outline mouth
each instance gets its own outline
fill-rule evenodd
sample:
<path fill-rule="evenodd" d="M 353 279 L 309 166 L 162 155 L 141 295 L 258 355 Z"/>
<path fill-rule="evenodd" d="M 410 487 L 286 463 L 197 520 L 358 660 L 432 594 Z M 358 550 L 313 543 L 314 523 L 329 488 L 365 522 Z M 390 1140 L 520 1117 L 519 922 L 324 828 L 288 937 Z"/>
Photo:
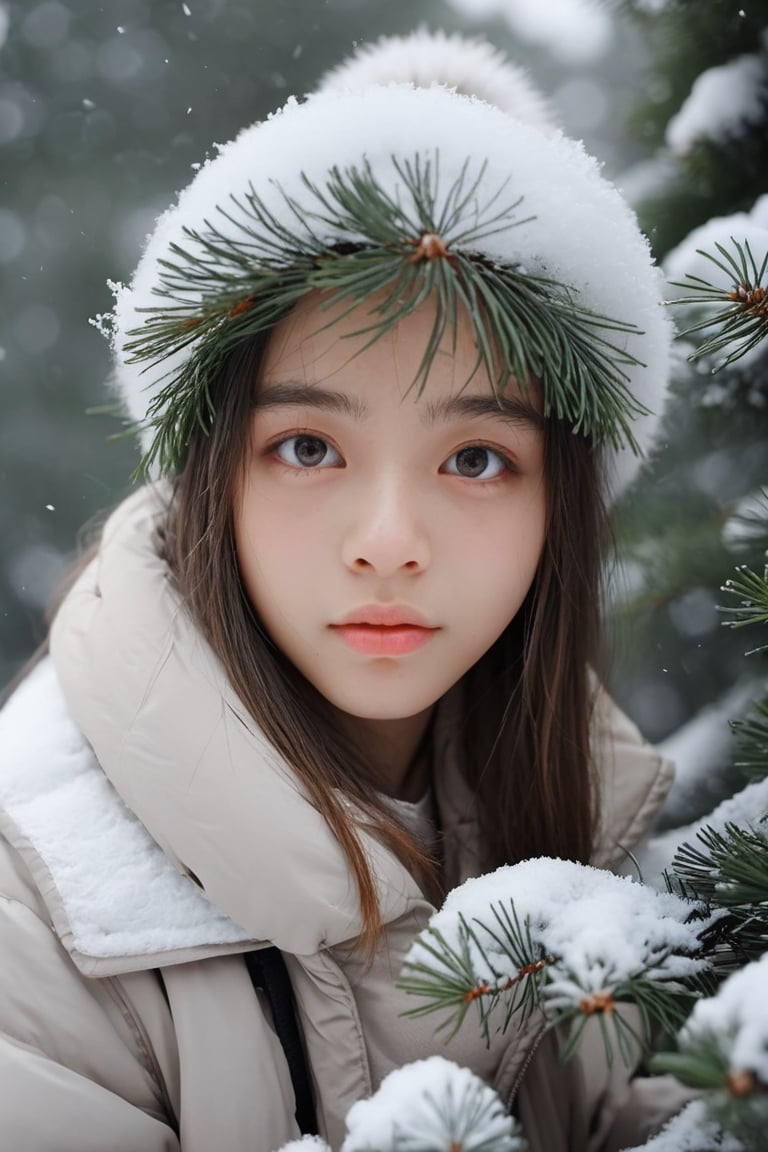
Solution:
<path fill-rule="evenodd" d="M 440 629 L 405 623 L 387 625 L 365 622 L 356 622 L 331 626 L 333 631 L 351 648 L 364 654 L 386 656 L 394 656 L 405 655 L 422 647 L 432 639 Z"/>
<path fill-rule="evenodd" d="M 432 631 L 436 629 L 421 613 L 407 605 L 401 604 L 379 604 L 366 605 L 351 612 L 331 627 L 343 628 L 349 626 L 360 626 L 386 628 L 414 627 Z"/>
<path fill-rule="evenodd" d="M 407 605 L 399 604 L 369 604 L 353 611 L 337 623 L 330 626 L 333 632 L 349 647 L 364 654 L 382 656 L 401 656 L 413 652 L 427 644 L 440 630 L 431 624 L 421 613 Z"/>

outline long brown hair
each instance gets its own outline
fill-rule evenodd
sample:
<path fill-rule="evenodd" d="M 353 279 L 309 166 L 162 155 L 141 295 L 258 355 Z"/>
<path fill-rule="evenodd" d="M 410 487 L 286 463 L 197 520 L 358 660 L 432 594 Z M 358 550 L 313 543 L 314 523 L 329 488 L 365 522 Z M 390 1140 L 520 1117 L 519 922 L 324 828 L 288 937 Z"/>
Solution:
<path fill-rule="evenodd" d="M 545 430 L 546 542 L 534 583 L 518 615 L 493 646 L 464 677 L 466 708 L 460 727 L 464 776 L 476 795 L 482 835 L 482 863 L 485 870 L 540 854 L 587 862 L 591 855 L 598 816 L 590 747 L 590 668 L 599 659 L 601 562 L 605 520 L 599 452 L 557 421 L 547 421 Z M 375 884 L 355 824 L 343 799 L 352 800 L 374 831 L 433 893 L 437 871 L 379 795 L 376 778 L 334 723 L 325 700 L 292 665 L 262 629 L 240 580 L 233 530 L 234 496 L 249 447 L 251 406 L 268 337 L 262 333 L 236 348 L 213 386 L 211 397 L 217 416 L 211 433 L 196 432 L 190 443 L 185 465 L 175 484 L 167 527 L 166 556 L 194 619 L 212 647 L 256 723 L 292 767 L 312 804 L 321 812 L 347 857 L 360 894 L 364 948 L 373 949 L 382 925 Z"/>

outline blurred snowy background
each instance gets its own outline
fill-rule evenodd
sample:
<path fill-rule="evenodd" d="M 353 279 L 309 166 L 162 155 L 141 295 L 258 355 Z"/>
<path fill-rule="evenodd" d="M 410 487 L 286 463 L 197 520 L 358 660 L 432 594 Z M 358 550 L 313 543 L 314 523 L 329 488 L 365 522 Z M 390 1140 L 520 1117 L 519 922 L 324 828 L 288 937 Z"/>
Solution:
<path fill-rule="evenodd" d="M 342 0 L 0 0 L 0 685 L 10 677 L 44 633 L 42 610 L 72 554 L 79 528 L 127 493 L 137 456 L 131 441 L 108 441 L 121 427 L 115 416 L 85 414 L 108 401 L 108 346 L 87 321 L 112 307 L 106 281 L 129 278 L 148 230 L 209 149 L 295 94 L 302 94 L 355 44 L 420 25 L 485 36 L 526 67 L 552 99 L 567 133 L 581 138 L 636 203 L 660 259 L 714 215 L 750 211 L 766 185 L 767 0 L 743 7 L 731 0 Z M 765 369 L 759 365 L 724 386 L 684 369 L 664 449 L 619 514 L 619 538 L 626 560 L 615 584 L 618 698 L 652 739 L 676 737 L 717 761 L 728 757 L 725 718 L 742 711 L 759 668 L 744 665 L 742 636 L 720 628 L 718 588 L 735 563 L 754 562 L 764 544 L 735 520 L 767 479 Z M 709 704 L 716 717 L 690 732 L 682 727 Z M 695 82 L 710 72 L 715 74 L 696 95 Z"/>

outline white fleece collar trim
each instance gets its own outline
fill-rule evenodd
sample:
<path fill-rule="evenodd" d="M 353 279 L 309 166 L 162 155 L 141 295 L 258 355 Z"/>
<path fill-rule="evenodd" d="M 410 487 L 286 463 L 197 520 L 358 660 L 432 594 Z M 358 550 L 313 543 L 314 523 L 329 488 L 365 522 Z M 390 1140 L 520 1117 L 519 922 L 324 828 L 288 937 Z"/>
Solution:
<path fill-rule="evenodd" d="M 213 906 L 190 878 L 180 873 L 126 805 L 103 773 L 90 748 L 69 715 L 52 661 L 46 658 L 20 686 L 0 714 L 0 809 L 4 811 L 7 837 L 23 852 L 34 873 L 36 856 L 49 883 L 41 885 L 39 875 L 35 876 L 61 938 L 71 953 L 96 959 L 146 956 L 210 946 L 229 946 L 250 941 L 245 931 Z"/>

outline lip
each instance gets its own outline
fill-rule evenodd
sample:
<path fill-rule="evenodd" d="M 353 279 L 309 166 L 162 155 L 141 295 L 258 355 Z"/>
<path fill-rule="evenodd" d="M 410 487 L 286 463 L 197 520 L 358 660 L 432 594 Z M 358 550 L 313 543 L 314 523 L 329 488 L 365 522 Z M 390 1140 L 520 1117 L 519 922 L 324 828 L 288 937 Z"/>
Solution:
<path fill-rule="evenodd" d="M 437 633 L 438 629 L 403 624 L 386 626 L 362 623 L 333 626 L 333 630 L 349 647 L 364 654 L 383 656 L 397 656 L 406 655 L 422 647 Z"/>
<path fill-rule="evenodd" d="M 364 654 L 383 656 L 397 656 L 406 655 L 422 647 L 440 630 L 429 624 L 422 615 L 410 607 L 401 605 L 369 605 L 350 613 L 338 623 L 331 625 L 332 630 L 351 648 Z"/>
<path fill-rule="evenodd" d="M 436 630 L 421 613 L 407 605 L 393 605 L 371 604 L 352 611 L 331 627 L 344 627 L 350 625 L 366 625 L 386 628 L 403 627 L 414 627 L 429 630 Z"/>

